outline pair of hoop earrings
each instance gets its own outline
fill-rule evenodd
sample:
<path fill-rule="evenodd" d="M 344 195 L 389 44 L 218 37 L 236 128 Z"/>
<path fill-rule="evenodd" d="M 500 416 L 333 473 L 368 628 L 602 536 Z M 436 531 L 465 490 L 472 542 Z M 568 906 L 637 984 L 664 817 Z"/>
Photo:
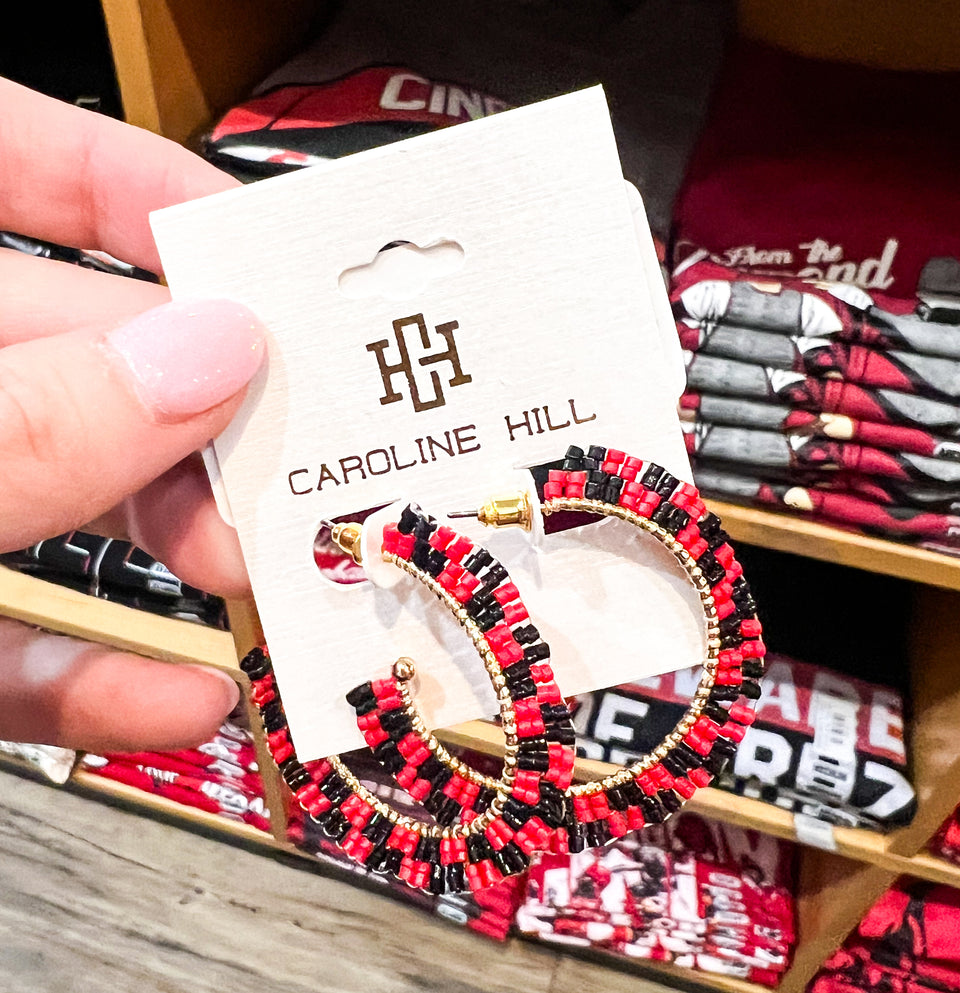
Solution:
<path fill-rule="evenodd" d="M 451 755 L 425 725 L 410 694 L 414 663 L 401 657 L 390 677 L 365 683 L 346 694 L 365 740 L 377 762 L 433 817 L 433 824 L 403 816 L 364 787 L 337 755 L 307 769 L 296 756 L 266 647 L 253 649 L 240 664 L 250 681 L 272 756 L 300 806 L 347 855 L 375 872 L 390 873 L 411 886 L 436 894 L 482 889 L 526 868 L 535 851 L 576 852 L 663 821 L 723 769 L 755 715 L 748 702 L 757 698 L 765 651 L 755 603 L 720 520 L 707 510 L 696 489 L 658 466 L 613 449 L 570 447 L 560 469 L 549 471 L 536 508 L 526 496 L 491 502 L 474 515 L 489 526 L 530 526 L 534 513 L 572 512 L 616 518 L 659 540 L 677 558 L 699 594 L 707 627 L 707 649 L 697 690 L 683 718 L 655 750 L 604 779 L 572 785 L 575 734 L 570 714 L 550 666 L 550 653 L 504 566 L 485 549 L 411 505 L 382 531 L 382 558 L 425 584 L 454 615 L 473 642 L 497 695 L 506 748 L 501 778 L 486 777 Z M 333 539 L 359 562 L 362 530 L 357 524 L 336 525 Z"/>

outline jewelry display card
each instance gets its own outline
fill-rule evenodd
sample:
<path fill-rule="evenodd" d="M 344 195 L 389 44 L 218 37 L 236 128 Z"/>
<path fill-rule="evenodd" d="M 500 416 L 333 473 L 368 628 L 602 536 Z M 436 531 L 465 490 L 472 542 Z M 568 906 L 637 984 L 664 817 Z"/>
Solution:
<path fill-rule="evenodd" d="M 235 420 L 214 443 L 214 465 L 239 535 L 294 741 L 302 760 L 363 746 L 346 693 L 359 683 L 386 675 L 398 655 L 417 661 L 417 703 L 432 728 L 496 713 L 495 695 L 468 637 L 432 594 L 409 576 L 387 590 L 370 584 L 336 585 L 319 573 L 312 546 L 321 522 L 407 499 L 486 546 L 505 564 L 547 642 L 560 689 L 568 695 L 694 664 L 704 655 L 704 621 L 699 599 L 676 560 L 657 540 L 620 521 L 608 520 L 541 538 L 444 517 L 512 487 L 528 467 L 561 459 L 568 445 L 613 447 L 661 464 L 682 479 L 691 477 L 675 407 L 679 390 L 676 336 L 648 230 L 634 227 L 639 198 L 624 185 L 603 91 L 597 87 L 378 148 L 157 212 L 150 218 L 174 298 L 227 297 L 249 305 L 269 327 L 267 359 Z"/>

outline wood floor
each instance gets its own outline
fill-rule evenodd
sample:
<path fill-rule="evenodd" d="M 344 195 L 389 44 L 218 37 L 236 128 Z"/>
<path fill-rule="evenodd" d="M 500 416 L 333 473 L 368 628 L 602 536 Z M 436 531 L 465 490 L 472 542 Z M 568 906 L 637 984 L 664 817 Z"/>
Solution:
<path fill-rule="evenodd" d="M 521 940 L 499 945 L 379 895 L 316 872 L 300 860 L 274 858 L 0 770 L 0 993 L 344 993 L 500 993 L 668 993 L 660 983 L 554 952 Z"/>

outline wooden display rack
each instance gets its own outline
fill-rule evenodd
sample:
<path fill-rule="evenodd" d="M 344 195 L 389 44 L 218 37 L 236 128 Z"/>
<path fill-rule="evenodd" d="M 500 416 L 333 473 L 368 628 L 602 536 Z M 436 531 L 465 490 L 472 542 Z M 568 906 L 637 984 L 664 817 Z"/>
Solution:
<path fill-rule="evenodd" d="M 728 532 L 738 541 L 908 580 L 913 584 L 913 602 L 901 620 L 908 630 L 913 712 L 910 732 L 918 812 L 912 824 L 884 836 L 862 829 L 835 828 L 832 852 L 801 844 L 798 910 L 800 941 L 791 967 L 778 988 L 786 993 L 801 993 L 822 963 L 841 943 L 883 891 L 901 874 L 960 887 L 960 869 L 922 850 L 960 798 L 960 667 L 956 618 L 960 616 L 960 560 L 769 512 L 713 503 Z M 313 20 L 324 13 L 325 4 L 305 0 L 102 0 L 127 120 L 183 142 L 234 101 L 244 96 L 266 73 L 304 43 Z M 255 643 L 258 632 L 252 605 L 232 605 L 234 637 L 185 622 L 165 619 L 97 600 L 0 568 L 0 612 L 36 624 L 166 660 L 206 663 L 230 672 L 244 689 L 247 682 L 235 660 Z M 259 738 L 258 743 L 275 837 L 88 775 L 79 778 L 86 788 L 295 853 L 285 836 L 283 787 Z M 693 798 L 690 809 L 724 822 L 797 841 L 791 813 L 761 802 L 708 789 Z M 644 962 L 643 968 L 733 993 L 760 993 L 765 988 L 748 982 Z M 500 748 L 500 732 L 481 721 L 443 732 L 446 741 L 494 754 Z M 590 779 L 610 770 L 601 763 L 581 761 L 577 774 Z"/>

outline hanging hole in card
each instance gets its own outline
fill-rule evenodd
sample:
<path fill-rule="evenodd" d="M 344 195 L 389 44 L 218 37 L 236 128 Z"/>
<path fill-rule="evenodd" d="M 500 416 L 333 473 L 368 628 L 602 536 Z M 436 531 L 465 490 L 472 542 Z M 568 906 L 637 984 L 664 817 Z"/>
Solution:
<path fill-rule="evenodd" d="M 465 259 L 464 249 L 455 241 L 445 240 L 423 247 L 405 240 L 394 240 L 383 246 L 371 260 L 342 271 L 338 281 L 339 291 L 346 297 L 353 300 L 384 299 L 406 299 L 421 293 L 430 283 L 458 272 L 463 266 Z"/>
<path fill-rule="evenodd" d="M 368 577 L 363 567 L 349 554 L 334 541 L 333 530 L 337 525 L 354 523 L 360 525 L 369 517 L 390 504 L 383 504 L 361 511 L 353 512 L 331 519 L 322 521 L 314 537 L 312 546 L 314 562 L 322 578 L 327 582 L 340 586 L 354 586 L 368 582 Z"/>

